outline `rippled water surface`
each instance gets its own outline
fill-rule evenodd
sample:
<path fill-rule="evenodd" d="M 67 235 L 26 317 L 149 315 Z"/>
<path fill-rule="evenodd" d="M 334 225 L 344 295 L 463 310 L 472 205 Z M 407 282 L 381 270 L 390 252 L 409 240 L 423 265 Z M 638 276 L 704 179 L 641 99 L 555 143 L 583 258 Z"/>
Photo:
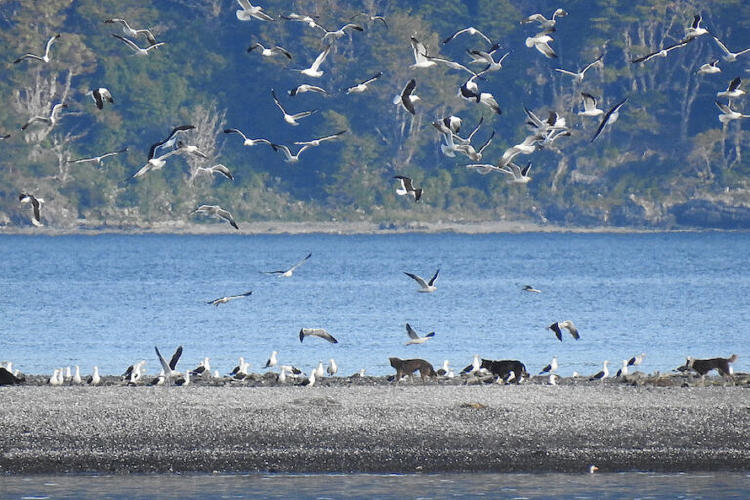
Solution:
<path fill-rule="evenodd" d="M 198 235 L 1 236 L 0 360 L 11 360 L 25 373 L 50 373 L 56 367 L 79 364 L 86 375 L 97 364 L 105 374 L 120 374 L 127 365 L 145 358 L 148 373 L 158 372 L 154 344 L 170 354 L 179 343 L 185 347 L 181 366 L 192 367 L 206 355 L 221 372 L 229 371 L 243 355 L 258 371 L 272 350 L 278 350 L 280 361 L 307 369 L 334 356 L 342 374 L 349 375 L 364 367 L 373 375 L 392 373 L 387 357 L 424 357 L 437 365 L 448 358 L 458 370 L 470 362 L 474 352 L 488 358 L 520 358 L 534 373 L 558 355 L 561 375 L 596 373 L 605 358 L 616 371 L 622 360 L 644 351 L 643 372 L 668 371 L 683 363 L 687 355 L 706 357 L 740 355 L 735 371 L 747 371 L 750 280 L 747 263 L 750 235 L 743 233 L 599 234 L 531 234 L 477 235 L 433 234 L 365 235 Z M 561 343 L 545 327 L 556 320 L 573 319 L 582 335 L 578 342 L 566 335 Z M 404 271 L 428 277 L 440 267 L 436 293 L 422 294 Z M 341 341 L 335 345 L 311 337 L 300 343 L 298 333 L 301 327 L 323 327 Z M 421 334 L 434 330 L 436 336 L 424 345 L 405 346 L 407 321 Z M 291 265 L 309 252 L 313 255 L 290 279 L 261 273 Z M 250 290 L 252 296 L 214 307 L 207 300 Z M 544 291 L 540 294 L 520 291 L 528 283 Z"/>

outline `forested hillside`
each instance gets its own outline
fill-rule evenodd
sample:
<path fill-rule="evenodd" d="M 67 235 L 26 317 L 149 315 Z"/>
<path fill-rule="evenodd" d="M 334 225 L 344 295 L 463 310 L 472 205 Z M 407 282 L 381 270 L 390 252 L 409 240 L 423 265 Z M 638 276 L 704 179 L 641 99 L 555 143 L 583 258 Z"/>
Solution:
<path fill-rule="evenodd" d="M 750 51 L 730 62 L 714 36 L 734 53 L 750 47 L 750 10 L 745 0 L 679 1 L 586 0 L 550 1 L 485 0 L 400 2 L 381 0 L 263 1 L 260 5 L 271 20 L 239 20 L 237 0 L 25 0 L 0 2 L 0 33 L 6 61 L 0 80 L 0 134 L 9 136 L 0 142 L 0 226 L 30 226 L 32 208 L 19 202 L 19 192 L 43 198 L 41 223 L 48 227 L 165 227 L 183 221 L 213 224 L 212 219 L 190 213 L 201 204 L 219 205 L 230 211 L 241 228 L 245 221 L 366 220 L 390 226 L 419 221 L 454 220 L 517 220 L 568 225 L 750 227 L 750 160 L 747 156 L 749 119 L 719 120 L 719 103 L 748 114 L 747 96 L 717 97 L 735 77 L 750 78 Z M 462 33 L 447 43 L 441 43 L 458 29 L 473 26 L 499 45 L 492 60 L 507 54 L 501 68 L 473 79 L 481 92 L 494 95 L 502 114 L 457 95 L 470 73 L 442 60 L 427 68 L 416 68 L 411 36 L 424 43 L 427 55 L 459 63 L 478 73 L 485 66 L 472 63 L 467 50 L 491 48 L 478 34 Z M 495 169 L 484 175 L 467 164 L 485 163 L 497 166 L 506 151 L 532 134 L 525 107 L 545 121 L 552 110 L 565 120 L 565 133 L 551 141 L 539 141 L 533 153 L 518 155 L 513 161 L 523 168 L 531 160 L 530 182 L 513 182 L 512 174 Z M 461 116 L 463 139 L 484 118 L 471 143 L 477 149 L 495 132 L 479 162 L 458 151 L 453 158 L 440 151 L 446 139 L 431 123 L 449 115 Z M 147 162 L 151 145 L 166 139 L 173 127 L 190 124 L 196 128 L 178 134 L 179 141 L 197 147 L 207 158 L 183 151 L 171 154 L 162 168 L 133 177 Z M 549 45 L 558 57 L 548 57 L 524 42 L 543 31 L 539 23 L 520 21 L 537 12 L 549 18 L 558 6 L 568 13 L 558 17 Z M 346 130 L 344 134 L 305 149 L 294 163 L 266 143 L 248 146 L 229 127 L 298 151 L 295 141 L 307 141 Z M 592 142 L 603 116 L 582 116 L 582 92 L 594 96 L 604 113 L 627 97 L 618 117 Z M 147 37 L 126 35 L 119 23 L 104 23 L 111 18 L 125 19 L 134 28 L 150 28 L 159 44 L 140 56 L 115 34 L 148 48 Z M 641 63 L 633 60 L 684 40 L 696 13 L 710 32 Z M 395 175 L 407 175 L 424 192 L 420 200 L 397 194 Z M 414 116 L 395 100 L 410 79 L 416 80 Z M 316 110 L 294 127 L 285 121 L 271 94 L 272 88 L 289 114 Z M 99 110 L 89 91 L 107 88 L 114 99 Z M 318 78 L 301 74 L 330 45 Z M 262 55 L 260 49 L 248 50 L 254 42 L 283 47 L 289 54 Z M 220 163 L 228 167 L 234 179 L 197 170 Z M 50 48 L 48 63 L 29 57 L 13 63 L 27 52 L 43 57 L 47 40 L 59 33 Z M 281 17 L 294 13 L 313 16 L 319 27 Z M 344 90 L 381 72 L 363 93 Z M 327 92 L 288 92 L 303 83 L 321 87 Z M 126 152 L 95 161 L 73 162 L 126 148 Z M 555 69 L 577 72 L 602 56 L 580 79 Z M 720 72 L 698 73 L 700 66 L 716 60 Z M 324 33 L 354 22 L 340 37 Z M 53 124 L 34 116 L 48 117 L 60 102 Z"/>

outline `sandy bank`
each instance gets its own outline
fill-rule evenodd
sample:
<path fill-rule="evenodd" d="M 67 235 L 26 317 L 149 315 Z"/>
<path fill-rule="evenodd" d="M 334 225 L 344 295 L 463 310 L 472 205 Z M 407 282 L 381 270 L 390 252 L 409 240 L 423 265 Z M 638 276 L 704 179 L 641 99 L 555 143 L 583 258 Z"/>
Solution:
<path fill-rule="evenodd" d="M 339 385 L 324 387 L 225 387 L 210 386 L 168 387 L 76 387 L 20 386 L 0 388 L 0 471 L 10 473 L 91 471 L 108 472 L 193 471 L 397 472 L 427 471 L 580 471 L 592 462 L 605 471 L 750 470 L 750 390 L 746 387 L 640 387 L 621 384 L 543 385 L 401 385 Z"/>

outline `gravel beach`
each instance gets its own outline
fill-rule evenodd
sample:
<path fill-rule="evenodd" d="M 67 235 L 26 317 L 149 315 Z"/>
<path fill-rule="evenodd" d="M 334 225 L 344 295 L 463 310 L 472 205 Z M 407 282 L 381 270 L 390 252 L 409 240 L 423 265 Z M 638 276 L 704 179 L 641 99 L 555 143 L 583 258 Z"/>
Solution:
<path fill-rule="evenodd" d="M 750 388 L 747 383 L 725 386 L 722 382 L 686 387 L 674 382 L 666 385 L 561 380 L 561 385 L 549 386 L 538 381 L 517 385 L 401 382 L 389 384 L 384 377 L 368 377 L 357 383 L 342 377 L 313 386 L 191 385 L 187 387 L 69 386 L 56 387 L 34 384 L 0 387 L 0 469 L 1 473 L 265 471 L 304 472 L 581 472 L 594 463 L 603 471 L 750 471 Z"/>

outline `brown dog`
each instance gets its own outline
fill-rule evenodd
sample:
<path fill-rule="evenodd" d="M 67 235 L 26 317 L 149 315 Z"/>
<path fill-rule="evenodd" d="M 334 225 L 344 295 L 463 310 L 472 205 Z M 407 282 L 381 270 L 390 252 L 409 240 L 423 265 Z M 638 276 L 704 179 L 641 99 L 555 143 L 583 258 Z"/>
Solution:
<path fill-rule="evenodd" d="M 398 381 L 405 375 L 412 375 L 415 371 L 419 370 L 421 378 L 424 382 L 425 377 L 432 377 L 437 375 L 432 364 L 423 359 L 402 359 L 395 357 L 390 357 L 389 360 L 391 365 L 396 371 L 396 381 Z"/>
<path fill-rule="evenodd" d="M 729 365 L 738 359 L 738 355 L 734 354 L 727 358 L 696 359 L 688 356 L 685 367 L 695 370 L 699 375 L 704 376 L 711 370 L 715 369 L 724 377 L 731 376 L 731 369 Z"/>

